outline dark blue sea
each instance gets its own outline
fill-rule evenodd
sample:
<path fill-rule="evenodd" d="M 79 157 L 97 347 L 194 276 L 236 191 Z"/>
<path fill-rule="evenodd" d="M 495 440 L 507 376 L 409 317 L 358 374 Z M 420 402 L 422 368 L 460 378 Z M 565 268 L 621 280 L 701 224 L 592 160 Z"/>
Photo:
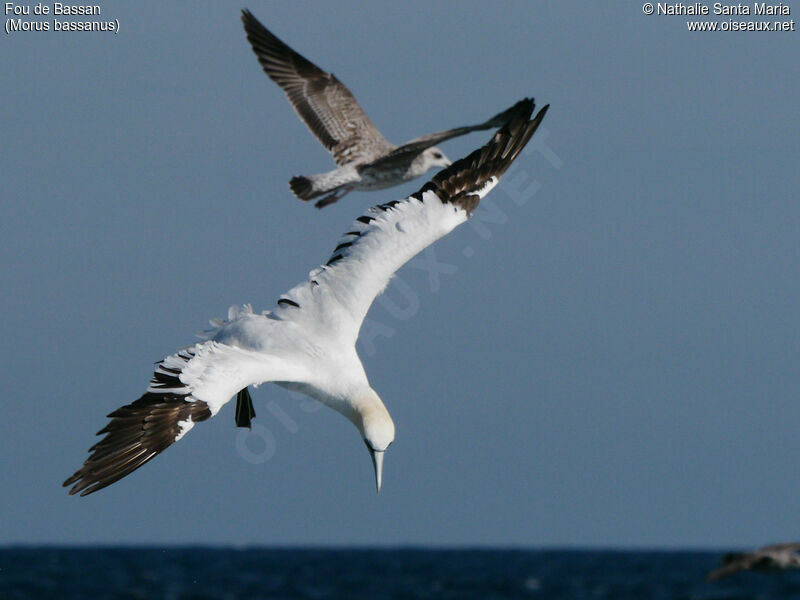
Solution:
<path fill-rule="evenodd" d="M 560 551 L 540 550 L 296 549 L 154 548 L 0 548 L 0 600 L 47 599 L 237 600 L 280 599 L 519 599 L 582 600 L 667 599 L 762 600 L 800 599 L 800 571 L 771 575 L 744 573 L 715 583 L 705 583 L 705 574 L 719 563 L 720 552 Z"/>

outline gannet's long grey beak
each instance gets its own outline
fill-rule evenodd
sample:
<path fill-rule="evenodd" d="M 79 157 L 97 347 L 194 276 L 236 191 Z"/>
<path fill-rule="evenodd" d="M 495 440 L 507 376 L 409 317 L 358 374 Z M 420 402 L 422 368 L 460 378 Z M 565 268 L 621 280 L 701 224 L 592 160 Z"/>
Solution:
<path fill-rule="evenodd" d="M 379 494 L 380 492 L 382 481 L 382 472 L 384 455 L 384 451 L 376 451 L 370 449 L 370 452 L 375 472 L 377 493 Z"/>

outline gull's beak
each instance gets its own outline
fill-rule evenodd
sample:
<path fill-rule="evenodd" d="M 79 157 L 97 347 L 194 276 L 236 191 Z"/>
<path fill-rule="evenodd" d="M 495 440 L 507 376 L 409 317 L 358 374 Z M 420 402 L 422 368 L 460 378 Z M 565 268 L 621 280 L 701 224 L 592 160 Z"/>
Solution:
<path fill-rule="evenodd" d="M 384 455 L 384 451 L 376 451 L 370 449 L 370 452 L 375 472 L 377 493 L 379 494 L 380 492 L 382 481 L 382 472 Z"/>

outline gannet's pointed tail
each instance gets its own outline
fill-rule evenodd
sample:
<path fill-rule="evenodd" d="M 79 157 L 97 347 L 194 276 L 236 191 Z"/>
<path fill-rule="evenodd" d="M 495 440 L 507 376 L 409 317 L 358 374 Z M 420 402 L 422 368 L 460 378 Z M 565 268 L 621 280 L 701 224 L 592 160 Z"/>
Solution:
<path fill-rule="evenodd" d="M 497 183 L 500 177 L 514 161 L 533 135 L 548 110 L 549 104 L 542 108 L 533 119 L 529 119 L 534 109 L 534 101 L 530 98 L 517 103 L 511 110 L 507 111 L 508 120 L 486 145 L 454 163 L 438 173 L 413 196 L 420 197 L 427 191 L 433 191 L 443 202 L 452 203 L 462 208 L 470 215 L 479 202 Z"/>
<path fill-rule="evenodd" d="M 235 415 L 235 422 L 238 427 L 251 429 L 251 421 L 256 415 L 251 397 L 248 388 L 244 387 L 237 393 Z"/>

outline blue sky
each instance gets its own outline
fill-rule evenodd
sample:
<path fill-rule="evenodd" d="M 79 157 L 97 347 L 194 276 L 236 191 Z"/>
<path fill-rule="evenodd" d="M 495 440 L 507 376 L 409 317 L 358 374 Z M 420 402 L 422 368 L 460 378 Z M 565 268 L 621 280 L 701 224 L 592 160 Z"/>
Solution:
<path fill-rule="evenodd" d="M 348 85 L 377 126 L 395 144 L 440 129 L 484 120 L 526 95 L 552 105 L 537 139 L 470 221 L 402 271 L 370 313 L 358 347 L 368 375 L 394 417 L 398 438 L 386 458 L 383 491 L 376 497 L 370 460 L 356 431 L 337 414 L 268 384 L 253 391 L 258 417 L 252 434 L 235 429 L 232 404 L 141 470 L 87 499 L 70 497 L 59 484 L 80 465 L 108 413 L 142 394 L 156 361 L 185 344 L 234 303 L 265 309 L 326 258 L 347 225 L 368 206 L 413 193 L 426 178 L 388 191 L 352 194 L 322 213 L 290 196 L 288 178 L 328 170 L 333 163 L 260 69 L 246 42 L 235 3 L 102 2 L 102 18 L 119 19 L 119 34 L 38 32 L 3 34 L 0 75 L 5 83 L 0 125 L 5 142 L 0 164 L 4 217 L 0 222 L 5 410 L 0 426 L 0 543 L 366 544 L 697 547 L 746 546 L 797 537 L 800 318 L 800 209 L 798 33 L 689 33 L 682 17 L 646 16 L 635 2 L 345 4 L 253 2 L 247 7 L 282 39 Z M 450 159 L 462 157 L 489 139 L 483 131 L 442 145 Z"/>

